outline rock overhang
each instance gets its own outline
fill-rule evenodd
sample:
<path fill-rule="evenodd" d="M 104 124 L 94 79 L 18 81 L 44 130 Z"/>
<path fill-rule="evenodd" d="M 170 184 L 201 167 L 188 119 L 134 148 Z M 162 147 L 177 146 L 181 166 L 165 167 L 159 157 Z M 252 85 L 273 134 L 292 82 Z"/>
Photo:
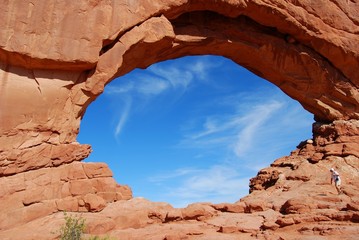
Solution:
<path fill-rule="evenodd" d="M 295 151 L 291 157 L 280 159 L 273 164 L 274 169 L 283 173 L 264 170 L 258 177 L 253 179 L 253 190 L 264 188 L 279 187 L 276 181 L 285 173 L 290 186 L 296 181 L 306 181 L 315 179 L 310 173 L 314 166 L 325 165 L 324 160 L 333 164 L 345 163 L 342 170 L 355 175 L 355 162 L 358 157 L 357 132 L 357 122 L 359 118 L 359 73 L 357 69 L 359 62 L 359 16 L 357 12 L 359 5 L 356 1 L 330 1 L 307 4 L 303 1 L 265 1 L 223 0 L 219 1 L 197 0 L 183 0 L 157 1 L 143 0 L 139 1 L 39 1 L 35 3 L 23 1 L 17 5 L 15 0 L 0 4 L 5 13 L 1 15 L 0 54 L 0 177 L 8 186 L 2 198 L 6 204 L 16 197 L 16 205 L 4 210 L 7 216 L 16 216 L 20 218 L 9 223 L 0 222 L 0 229 L 9 228 L 17 223 L 23 223 L 22 216 L 29 220 L 64 210 L 98 211 L 110 202 L 132 198 L 129 188 L 117 186 L 106 166 L 77 163 L 90 155 L 90 146 L 77 144 L 76 138 L 81 120 L 88 106 L 103 91 L 105 84 L 137 67 L 145 68 L 156 62 L 188 55 L 212 54 L 225 56 L 279 87 L 287 94 L 301 103 L 304 108 L 314 114 L 317 123 L 313 125 L 313 141 L 306 143 Z M 28 175 L 41 179 L 56 186 L 42 189 L 36 186 L 30 181 L 21 181 Z M 245 205 L 246 211 L 264 210 L 270 206 L 260 206 L 249 198 Z M 282 202 L 272 203 L 272 209 L 280 208 Z M 28 214 L 37 209 L 46 209 L 36 215 Z M 297 169 L 286 169 L 289 161 Z M 292 209 L 296 201 L 290 201 L 286 204 Z M 303 183 L 303 193 L 309 190 Z M 277 225 L 286 224 L 285 220 L 279 221 Z M 347 193 L 356 196 L 347 189 Z"/>

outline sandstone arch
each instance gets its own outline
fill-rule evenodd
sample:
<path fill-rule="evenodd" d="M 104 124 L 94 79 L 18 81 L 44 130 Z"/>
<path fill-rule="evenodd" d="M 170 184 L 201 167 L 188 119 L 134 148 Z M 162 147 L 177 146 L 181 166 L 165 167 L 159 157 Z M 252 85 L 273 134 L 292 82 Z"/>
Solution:
<path fill-rule="evenodd" d="M 319 153 L 313 159 L 317 160 L 332 153 L 325 148 L 326 144 L 338 144 L 337 154 L 352 154 L 357 147 L 357 132 L 356 122 L 359 118 L 359 73 L 356 69 L 359 65 L 359 16 L 357 12 L 359 5 L 357 1 L 319 1 L 243 0 L 183 0 L 155 1 L 151 0 L 87 1 L 54 1 L 8 1 L 0 4 L 3 13 L 0 17 L 1 32 L 0 37 L 0 176 L 25 177 L 27 171 L 59 166 L 86 158 L 90 152 L 90 145 L 79 145 L 76 141 L 80 121 L 88 105 L 103 91 L 104 85 L 116 77 L 124 74 L 137 67 L 146 67 L 155 62 L 192 54 L 215 54 L 227 57 L 273 83 L 302 104 L 304 108 L 313 113 L 317 122 L 332 123 L 336 138 L 320 127 L 314 127 L 314 134 L 324 136 L 318 138 Z M 79 179 L 88 179 L 102 175 L 91 168 Z M 25 184 L 8 191 L 23 192 L 29 186 Z M 345 132 L 338 130 L 337 120 L 349 130 Z M 18 207 L 33 205 L 31 201 L 20 201 Z M 44 198 L 56 199 L 60 196 L 44 194 Z M 116 199 L 107 193 L 108 201 Z M 54 210 L 49 202 L 49 213 Z M 341 133 L 347 137 L 338 140 Z M 27 197 L 20 194 L 17 198 L 23 199 Z M 117 191 L 111 182 L 113 190 L 111 194 Z M 75 206 L 78 199 L 72 200 Z M 107 172 L 103 177 L 111 176 Z"/>
<path fill-rule="evenodd" d="M 3 28 L 0 57 L 3 71 L 1 92 L 2 98 L 2 159 L 14 159 L 14 155 L 32 155 L 37 150 L 42 152 L 55 144 L 61 153 L 69 149 L 68 157 L 57 162 L 66 162 L 85 157 L 89 152 L 88 146 L 74 146 L 81 118 L 88 104 L 95 99 L 109 81 L 137 67 L 145 67 L 155 62 L 192 54 L 215 54 L 225 56 L 275 84 L 290 96 L 298 101 L 320 121 L 329 122 L 340 119 L 358 119 L 358 73 L 354 69 L 358 64 L 358 18 L 353 10 L 357 4 L 352 2 L 348 4 L 332 2 L 324 8 L 319 4 L 310 6 L 296 1 L 275 1 L 268 3 L 260 1 L 186 1 L 182 0 L 153 3 L 148 1 L 110 2 L 81 2 L 64 5 L 61 1 L 56 1 L 34 5 L 23 2 L 17 5 L 12 2 L 4 3 Z M 16 166 L 3 168 L 2 174 L 6 175 L 56 163 L 30 163 L 28 158 Z M 28 95 L 14 97 L 18 83 Z M 54 13 L 46 18 L 35 15 L 41 10 Z M 26 16 L 18 11 L 22 6 L 28 10 Z M 25 75 L 26 85 L 19 75 Z M 25 153 L 30 146 L 32 153 Z M 78 151 L 74 156 L 74 148 Z"/>

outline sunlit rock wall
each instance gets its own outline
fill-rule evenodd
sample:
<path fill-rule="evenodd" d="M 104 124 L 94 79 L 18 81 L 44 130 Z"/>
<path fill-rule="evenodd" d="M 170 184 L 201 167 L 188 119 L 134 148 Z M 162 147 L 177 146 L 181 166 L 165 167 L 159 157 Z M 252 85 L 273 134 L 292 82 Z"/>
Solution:
<path fill-rule="evenodd" d="M 1 222 L 0 230 L 36 218 L 28 212 L 36 211 L 37 207 L 44 210 L 39 216 L 66 209 L 77 211 L 98 211 L 108 202 L 131 198 L 130 189 L 118 187 L 105 166 L 103 172 L 93 175 L 86 173 L 87 164 L 77 163 L 91 154 L 90 146 L 76 141 L 80 123 L 88 105 L 102 92 L 107 83 L 137 67 L 144 68 L 156 62 L 188 55 L 215 54 L 227 57 L 276 85 L 291 97 L 300 102 L 305 109 L 313 113 L 318 124 L 313 127 L 316 145 L 308 146 L 308 158 L 313 162 L 318 162 L 334 152 L 338 155 L 357 154 L 357 131 L 349 130 L 350 134 L 340 132 L 335 139 L 326 136 L 333 121 L 359 120 L 359 70 L 359 24 L 359 1 L 337 1 L 231 0 L 167 0 L 69 1 L 21 1 L 11 0 L 0 2 L 0 31 L 0 175 L 3 188 L 0 203 L 8 207 L 2 208 L 1 215 L 13 216 L 12 222 Z M 108 192 L 100 190 L 102 184 L 110 184 Z M 74 171 L 85 172 L 66 177 Z M 43 176 L 44 180 L 38 183 L 39 176 Z M 82 188 L 78 181 L 88 187 Z M 102 169 L 100 164 L 93 169 Z"/>

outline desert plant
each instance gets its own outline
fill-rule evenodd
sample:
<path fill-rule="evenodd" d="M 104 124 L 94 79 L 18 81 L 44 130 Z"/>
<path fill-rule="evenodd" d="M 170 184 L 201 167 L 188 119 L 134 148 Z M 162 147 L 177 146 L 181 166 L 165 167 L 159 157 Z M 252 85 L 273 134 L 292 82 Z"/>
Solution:
<path fill-rule="evenodd" d="M 85 220 L 84 218 L 80 217 L 76 217 L 70 216 L 65 212 L 64 211 L 65 224 L 61 226 L 60 231 L 59 229 L 58 233 L 60 236 L 60 240 L 79 240 L 83 239 L 88 240 L 116 240 L 107 236 L 103 237 L 95 236 L 90 236 L 87 238 L 83 238 L 84 232 L 86 227 Z"/>
<path fill-rule="evenodd" d="M 74 217 L 70 216 L 65 212 L 64 211 L 65 224 L 61 227 L 59 231 L 61 240 L 80 240 L 84 232 L 85 228 L 85 219 L 84 219 L 80 217 Z"/>

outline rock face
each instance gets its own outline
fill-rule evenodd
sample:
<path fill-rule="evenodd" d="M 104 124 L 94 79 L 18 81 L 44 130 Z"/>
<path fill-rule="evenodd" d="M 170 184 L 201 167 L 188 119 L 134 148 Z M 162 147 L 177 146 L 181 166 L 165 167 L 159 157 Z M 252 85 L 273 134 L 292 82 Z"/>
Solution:
<path fill-rule="evenodd" d="M 1 216 L 0 223 L 0 229 L 4 230 L 24 224 L 32 220 L 49 215 L 58 211 L 66 211 L 81 212 L 85 211 L 96 212 L 104 209 L 107 203 L 122 200 L 127 200 L 132 198 L 131 190 L 127 187 L 118 185 L 112 177 L 112 173 L 106 164 L 98 163 L 86 163 L 74 162 L 74 163 L 63 165 L 56 168 L 43 168 L 38 170 L 21 173 L 6 177 L 0 178 L 2 188 L 0 192 L 0 201 L 2 205 L 0 212 Z"/>
<path fill-rule="evenodd" d="M 322 236 L 326 239 L 348 238 L 353 240 L 358 235 L 359 209 L 358 191 L 359 125 L 359 36 L 359 2 L 355 0 L 342 1 L 242 0 L 206 0 L 70 1 L 53 0 L 47 1 L 10 1 L 0 2 L 0 127 L 0 202 L 1 206 L 0 233 L 1 239 L 32 239 L 55 238 L 40 230 L 56 229 L 63 219 L 60 211 L 82 211 L 90 223 L 89 233 L 102 234 L 108 233 L 121 239 L 234 239 L 242 238 L 290 239 Z M 80 163 L 92 152 L 90 146 L 76 142 L 80 122 L 88 106 L 101 93 L 108 82 L 138 67 L 144 68 L 156 62 L 188 55 L 213 54 L 225 56 L 278 86 L 287 94 L 301 103 L 304 108 L 314 114 L 316 121 L 313 125 L 313 140 L 302 142 L 291 155 L 277 160 L 268 168 L 262 170 L 250 182 L 251 194 L 235 204 L 195 204 L 183 209 L 174 209 L 166 204 L 157 204 L 138 199 L 132 199 L 130 188 L 116 184 L 110 171 L 105 164 Z M 338 196 L 328 182 L 328 168 L 335 166 L 344 177 L 343 195 Z M 40 229 L 35 234 L 32 229 Z"/>

